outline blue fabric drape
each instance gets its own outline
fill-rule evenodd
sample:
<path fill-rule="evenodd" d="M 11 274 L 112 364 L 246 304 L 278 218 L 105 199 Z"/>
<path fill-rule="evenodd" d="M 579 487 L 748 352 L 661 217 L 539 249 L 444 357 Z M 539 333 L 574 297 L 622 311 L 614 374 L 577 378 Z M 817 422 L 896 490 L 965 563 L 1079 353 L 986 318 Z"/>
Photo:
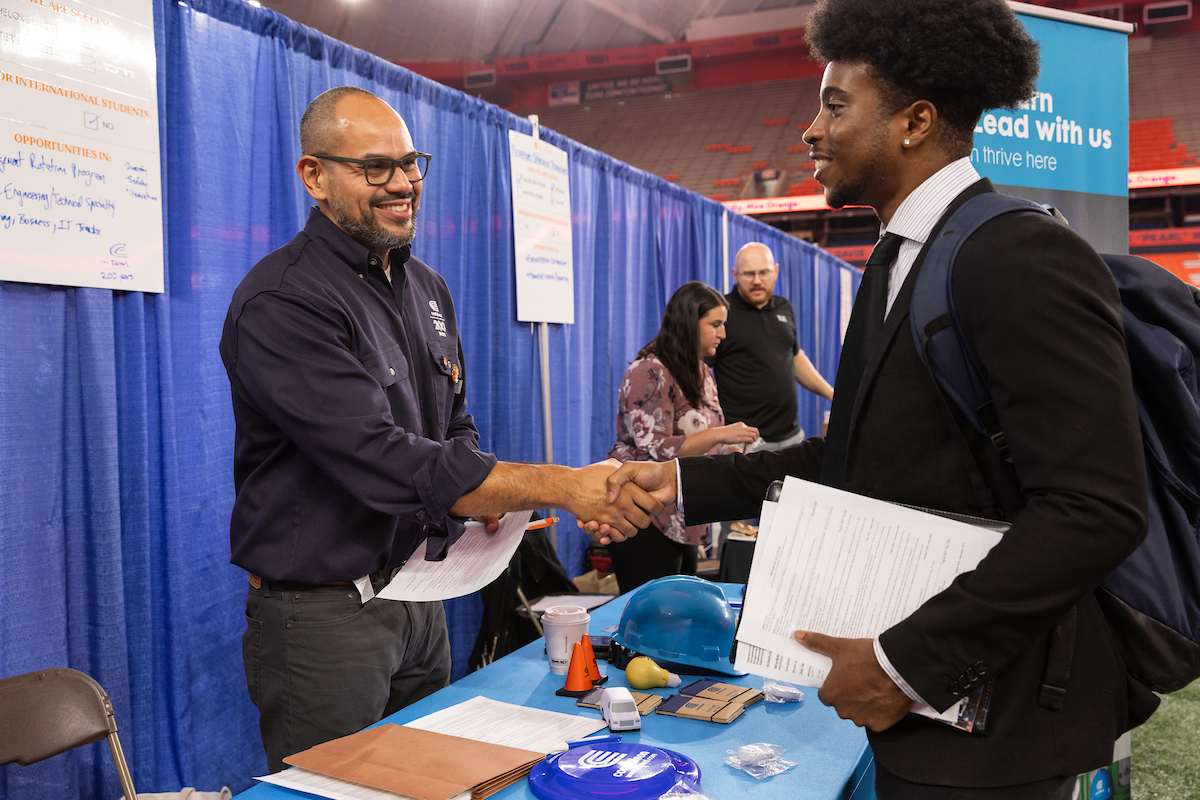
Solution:
<path fill-rule="evenodd" d="M 507 130 L 531 131 L 528 122 L 238 0 L 155 0 L 167 289 L 162 295 L 0 283 L 0 509 L 0 676 L 64 664 L 92 674 L 111 694 L 137 787 L 148 792 L 191 786 L 245 788 L 266 767 L 240 661 L 245 574 L 227 563 L 233 431 L 228 383 L 216 348 L 229 299 L 244 273 L 263 255 L 287 242 L 302 225 L 310 204 L 294 173 L 300 114 L 317 93 L 340 84 L 360 85 L 382 96 L 406 118 L 418 147 L 433 152 L 413 252 L 443 273 L 456 299 L 466 356 L 468 398 L 486 448 L 509 460 L 542 460 L 543 444 L 536 338 L 515 316 Z M 685 280 L 721 285 L 721 206 L 543 129 L 541 136 L 570 154 L 577 323 L 550 326 L 555 461 L 579 466 L 603 458 L 614 441 L 617 385 L 635 351 L 656 332 L 667 296 Z M 832 377 L 838 348 L 835 320 L 841 299 L 840 265 L 813 249 L 755 221 L 731 215 L 730 248 L 752 238 L 770 242 L 783 266 L 780 291 L 793 301 L 803 323 L 802 344 Z M 97 744 L 31 767 L 0 768 L 0 796 L 11 798 L 113 798 L 121 792 L 108 754 Z M 461 675 L 478 627 L 478 596 L 448 602 L 456 675 Z M 560 558 L 572 574 L 580 573 L 586 540 L 567 519 L 559 528 Z"/>

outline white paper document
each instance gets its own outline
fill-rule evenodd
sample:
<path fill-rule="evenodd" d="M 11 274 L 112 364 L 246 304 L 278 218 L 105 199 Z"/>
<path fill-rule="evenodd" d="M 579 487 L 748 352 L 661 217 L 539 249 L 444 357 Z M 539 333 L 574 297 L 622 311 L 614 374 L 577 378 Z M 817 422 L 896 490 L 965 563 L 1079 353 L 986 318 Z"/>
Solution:
<path fill-rule="evenodd" d="M 872 638 L 913 613 L 923 602 L 949 586 L 957 575 L 973 569 L 1002 536 L 999 532 L 789 477 L 778 503 L 765 505 L 738 633 L 737 668 L 756 674 L 820 688 L 830 667 L 830 658 L 803 647 L 792 638 L 795 630 L 810 630 L 845 638 Z"/>
<path fill-rule="evenodd" d="M 298 767 L 292 767 L 277 773 L 255 778 L 258 780 L 302 792 L 336 800 L 395 800 L 409 796 L 351 782 Z M 469 800 L 472 792 L 466 791 L 454 796 L 451 800 Z"/>
<path fill-rule="evenodd" d="M 572 715 L 494 701 L 482 696 L 477 697 L 407 723 L 407 727 L 538 752 L 549 753 L 558 743 L 582 738 L 607 727 L 606 723 L 598 717 Z M 298 767 L 293 767 L 280 772 L 255 779 L 262 781 L 335 800 L 393 800 L 407 796 L 332 777 Z M 471 792 L 463 792 L 451 800 L 468 800 Z"/>
<path fill-rule="evenodd" d="M 408 727 L 499 745 L 545 753 L 550 753 L 557 743 L 579 739 L 607 727 L 603 719 L 590 716 L 578 716 L 495 701 L 482 696 L 476 697 L 408 723 Z"/>
<path fill-rule="evenodd" d="M 435 562 L 425 561 L 426 543 L 422 543 L 400 570 L 377 596 L 382 599 L 401 601 L 437 601 L 468 595 L 481 589 L 501 575 L 521 541 L 533 512 L 511 512 L 501 518 L 499 531 L 489 535 L 481 522 L 469 521 L 464 535 L 449 548 L 444 560 Z"/>

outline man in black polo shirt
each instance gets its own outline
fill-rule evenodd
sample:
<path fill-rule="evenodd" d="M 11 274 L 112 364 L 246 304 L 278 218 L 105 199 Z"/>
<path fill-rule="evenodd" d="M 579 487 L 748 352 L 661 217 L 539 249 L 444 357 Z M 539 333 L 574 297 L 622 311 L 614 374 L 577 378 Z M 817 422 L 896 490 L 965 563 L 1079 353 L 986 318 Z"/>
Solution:
<path fill-rule="evenodd" d="M 429 155 L 417 152 L 404 121 L 381 99 L 361 89 L 339 86 L 314 99 L 301 120 L 302 156 L 296 170 L 316 204 L 302 233 L 251 269 L 233 295 L 219 347 L 231 383 L 235 426 L 234 472 L 236 491 L 230 529 L 232 562 L 250 573 L 243 651 L 249 695 L 260 711 L 260 728 L 271 771 L 281 770 L 284 756 L 357 731 L 446 685 L 451 668 L 445 617 L 440 602 L 408 603 L 371 599 L 426 539 L 428 560 L 439 560 L 464 530 L 464 518 L 539 507 L 564 508 L 584 520 L 605 510 L 603 481 L 613 466 L 569 467 L 504 463 L 478 449 L 478 433 L 465 407 L 465 367 L 451 294 L 441 276 L 410 254 Z M 621 534 L 648 526 L 650 517 L 632 503 L 610 516 Z M 661 511 L 662 505 L 643 495 L 646 510 Z"/>
<path fill-rule="evenodd" d="M 758 428 L 763 441 L 747 446 L 747 451 L 780 449 L 803 439 L 804 433 L 797 421 L 798 403 L 793 380 L 810 391 L 832 401 L 833 388 L 821 375 L 798 345 L 794 309 L 787 299 L 773 294 L 779 268 L 770 249 L 762 243 L 753 242 L 745 245 L 738 251 L 732 273 L 738 285 L 728 294 L 729 312 L 726 328 L 727 335 L 714 356 L 713 364 L 720 402 L 727 422 L 741 422 Z"/>

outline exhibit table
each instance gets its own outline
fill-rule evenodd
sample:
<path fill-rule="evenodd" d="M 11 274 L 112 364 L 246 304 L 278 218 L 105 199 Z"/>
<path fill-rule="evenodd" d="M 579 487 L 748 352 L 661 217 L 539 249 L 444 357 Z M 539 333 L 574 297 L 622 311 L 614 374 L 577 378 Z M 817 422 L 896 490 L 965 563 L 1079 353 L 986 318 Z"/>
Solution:
<path fill-rule="evenodd" d="M 814 690 L 804 688 L 805 698 L 799 703 L 778 704 L 759 701 L 728 725 L 655 714 L 644 716 L 640 732 L 623 734 L 624 742 L 637 742 L 680 752 L 697 762 L 702 772 L 701 787 L 712 800 L 747 798 L 802 800 L 873 800 L 874 763 L 864 732 L 820 703 Z M 400 711 L 383 721 L 401 724 L 481 695 L 497 701 L 598 718 L 601 712 L 577 707 L 574 699 L 556 696 L 566 677 L 550 674 L 542 640 L 538 640 Z M 726 751 L 760 741 L 785 747 L 785 758 L 798 763 L 785 773 L 760 781 L 725 764 Z M 590 632 L 594 637 L 617 625 L 627 599 L 623 596 L 591 611 Z M 237 796 L 246 800 L 294 800 L 310 796 L 268 784 L 260 784 Z M 496 794 L 494 798 L 535 798 L 526 779 Z M 606 686 L 627 686 L 623 672 L 600 660 L 600 671 L 611 676 Z M 755 676 L 720 678 L 732 683 L 761 688 L 762 679 Z M 720 584 L 731 601 L 740 601 L 743 585 Z M 676 693 L 673 689 L 648 690 L 664 696 Z M 682 677 L 685 686 L 696 678 Z"/>

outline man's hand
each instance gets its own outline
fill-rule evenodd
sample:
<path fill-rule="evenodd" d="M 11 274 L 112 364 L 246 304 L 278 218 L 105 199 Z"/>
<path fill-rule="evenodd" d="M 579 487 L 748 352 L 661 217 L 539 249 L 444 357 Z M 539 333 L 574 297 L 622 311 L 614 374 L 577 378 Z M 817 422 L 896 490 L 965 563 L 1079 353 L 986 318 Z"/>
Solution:
<path fill-rule="evenodd" d="M 624 492 L 618 491 L 614 494 L 606 480 L 621 463 L 610 459 L 572 471 L 576 474 L 575 491 L 571 492 L 570 502 L 560 506 L 574 515 L 578 524 L 604 544 L 629 538 L 650 524 L 650 515 L 660 513 L 664 506 L 655 496 L 634 485 Z"/>
<path fill-rule="evenodd" d="M 662 510 L 664 505 L 674 503 L 677 497 L 675 466 L 675 462 L 626 462 L 606 477 L 606 501 L 619 507 L 632 503 L 646 509 L 643 499 L 648 497 L 658 504 L 656 513 Z M 624 541 L 629 535 L 595 518 L 577 517 L 577 524 L 591 534 L 594 539 L 603 545 Z M 610 459 L 603 464 L 620 464 Z"/>
<path fill-rule="evenodd" d="M 880 666 L 875 655 L 872 639 L 846 639 L 805 631 L 796 631 L 794 637 L 802 646 L 831 657 L 833 664 L 818 695 L 822 703 L 835 709 L 841 718 L 850 720 L 860 727 L 867 727 L 876 732 L 884 731 L 905 717 L 914 704 Z"/>
<path fill-rule="evenodd" d="M 666 462 L 627 462 L 607 477 L 607 493 L 606 498 L 610 503 L 615 502 L 627 484 L 632 488 L 636 487 L 644 490 L 664 505 L 676 503 L 678 492 L 676 482 L 676 464 L 674 460 Z"/>
<path fill-rule="evenodd" d="M 485 531 L 490 534 L 496 533 L 499 528 L 499 521 L 503 514 L 486 514 L 473 517 L 474 520 L 484 523 Z"/>

